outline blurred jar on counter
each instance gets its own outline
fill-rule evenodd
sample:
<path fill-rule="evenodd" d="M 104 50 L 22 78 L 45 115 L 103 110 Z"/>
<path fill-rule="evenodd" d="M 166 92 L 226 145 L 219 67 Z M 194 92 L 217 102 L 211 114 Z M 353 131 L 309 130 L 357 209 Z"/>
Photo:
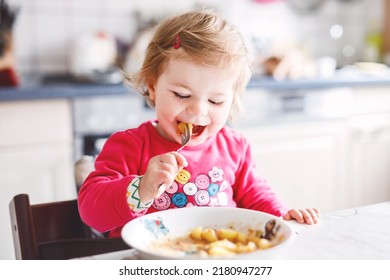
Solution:
<path fill-rule="evenodd" d="M 13 49 L 13 43 L 12 28 L 19 8 L 12 8 L 7 4 L 6 0 L 0 0 L 0 86 L 4 87 L 9 86 L 15 86 L 19 85 L 20 81 L 18 76 L 15 70 L 15 59 Z"/>
<path fill-rule="evenodd" d="M 380 27 L 380 23 L 377 21 L 373 21 L 369 23 L 369 30 L 366 36 L 365 49 L 365 53 L 364 57 L 365 61 L 374 62 L 381 62 L 382 60 L 383 46 L 383 33 Z"/>
<path fill-rule="evenodd" d="M 385 0 L 384 3 L 384 51 L 384 61 L 389 67 L 390 65 L 390 2 L 389 0 Z"/>

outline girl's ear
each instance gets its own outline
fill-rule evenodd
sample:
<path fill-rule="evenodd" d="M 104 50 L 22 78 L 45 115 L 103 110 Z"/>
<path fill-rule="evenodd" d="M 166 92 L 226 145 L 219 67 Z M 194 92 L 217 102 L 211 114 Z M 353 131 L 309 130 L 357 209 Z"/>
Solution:
<path fill-rule="evenodd" d="M 152 101 L 155 101 L 155 83 L 153 79 L 150 79 L 147 83 L 147 87 L 149 95 L 149 99 Z"/>

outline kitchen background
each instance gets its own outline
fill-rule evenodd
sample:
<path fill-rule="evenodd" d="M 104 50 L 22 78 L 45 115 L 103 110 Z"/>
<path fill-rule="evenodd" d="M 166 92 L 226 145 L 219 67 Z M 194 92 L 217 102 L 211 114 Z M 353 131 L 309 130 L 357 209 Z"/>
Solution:
<path fill-rule="evenodd" d="M 214 8 L 222 13 L 245 35 L 254 55 L 258 51 L 267 53 L 271 47 L 298 45 L 311 53 L 314 57 L 329 56 L 336 58 L 339 66 L 359 61 L 380 59 L 373 49 L 377 47 L 371 38 L 377 36 L 384 28 L 383 15 L 384 7 L 383 0 L 322 0 L 250 1 L 242 0 L 224 1 L 216 0 L 200 1 L 190 0 L 186 1 L 120 0 L 53 0 L 12 0 L 8 2 L 21 6 L 14 30 L 14 39 L 18 70 L 24 73 L 35 72 L 44 73 L 68 71 L 72 46 L 86 32 L 104 31 L 114 36 L 123 44 L 131 44 L 136 37 L 138 32 L 146 23 L 190 8 L 202 6 Z"/>
<path fill-rule="evenodd" d="M 17 75 L 0 76 L 0 195 L 0 222 L 4 225 L 0 233 L 0 259 L 13 259 L 14 255 L 8 205 L 13 196 L 19 193 L 28 193 L 32 203 L 37 203 L 76 198 L 77 193 L 73 164 L 84 154 L 96 155 L 109 134 L 117 130 L 135 126 L 143 121 L 154 117 L 154 111 L 146 107 L 140 95 L 122 85 L 118 67 L 131 71 L 139 67 L 151 25 L 165 17 L 185 10 L 209 7 L 219 11 L 243 33 L 252 57 L 254 76 L 243 96 L 245 110 L 235 122 L 230 124 L 247 136 L 251 143 L 259 174 L 265 178 L 286 203 L 292 207 L 317 207 L 326 212 L 390 200 L 390 60 L 390 0 L 211 0 L 205 1 L 99 0 L 8 0 L 9 7 L 19 7 L 12 29 L 12 44 L 7 44 L 0 61 L 0 70 L 8 70 Z M 287 56 L 288 68 L 295 71 L 281 74 L 271 70 L 276 60 Z M 11 77 L 14 84 L 7 84 L 5 77 Z M 1 13 L 1 25 L 5 19 Z M 6 35 L 8 29 L 0 29 Z"/>

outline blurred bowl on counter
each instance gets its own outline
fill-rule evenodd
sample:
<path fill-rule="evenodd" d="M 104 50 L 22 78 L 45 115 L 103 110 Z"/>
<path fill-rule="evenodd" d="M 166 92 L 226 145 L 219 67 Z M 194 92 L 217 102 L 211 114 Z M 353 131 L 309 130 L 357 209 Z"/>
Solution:
<path fill-rule="evenodd" d="M 357 62 L 353 64 L 357 69 L 364 73 L 372 75 L 380 76 L 389 74 L 387 65 L 379 63 L 373 62 Z"/>
<path fill-rule="evenodd" d="M 294 50 L 289 53 L 283 56 L 272 56 L 266 59 L 263 64 L 265 74 L 273 77 L 276 81 L 289 80 L 293 80 L 305 78 L 331 78 L 334 74 L 336 69 L 337 61 L 332 57 L 321 57 L 317 59 L 314 59 L 301 52 L 297 50 Z"/>
<path fill-rule="evenodd" d="M 69 57 L 69 73 L 77 80 L 88 82 L 107 84 L 117 84 L 122 82 L 122 76 L 120 70 L 116 65 L 117 53 L 117 47 L 115 37 L 105 32 L 88 32 L 80 35 L 75 41 Z"/>

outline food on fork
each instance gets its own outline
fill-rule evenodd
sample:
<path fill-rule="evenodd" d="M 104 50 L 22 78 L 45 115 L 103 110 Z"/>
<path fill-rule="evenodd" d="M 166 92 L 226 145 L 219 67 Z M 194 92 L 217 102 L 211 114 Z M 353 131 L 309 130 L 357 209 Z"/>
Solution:
<path fill-rule="evenodd" d="M 178 133 L 179 131 L 181 138 L 181 142 L 183 148 L 190 140 L 193 133 L 193 126 L 191 123 L 187 123 L 181 122 L 178 125 Z"/>
<path fill-rule="evenodd" d="M 188 129 L 190 133 L 191 136 L 192 134 L 193 125 L 191 123 L 187 123 L 181 122 L 178 125 L 178 130 L 180 134 L 184 134 Z"/>

